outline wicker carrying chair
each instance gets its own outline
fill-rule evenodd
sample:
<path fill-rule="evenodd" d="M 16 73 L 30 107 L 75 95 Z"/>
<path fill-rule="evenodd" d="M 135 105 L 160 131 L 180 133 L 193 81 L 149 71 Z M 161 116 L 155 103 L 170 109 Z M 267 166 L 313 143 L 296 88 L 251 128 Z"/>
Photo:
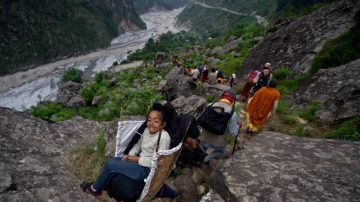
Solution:
<path fill-rule="evenodd" d="M 150 172 L 148 176 L 145 180 L 145 185 L 139 198 L 137 201 L 143 202 L 147 202 L 151 201 L 162 187 L 170 174 L 173 168 L 175 167 L 177 159 L 181 152 L 183 145 L 181 141 L 176 147 L 168 150 L 160 150 L 154 153 L 152 160 L 152 166 Z M 121 134 L 124 134 L 124 130 L 128 130 L 125 126 L 119 127 L 125 122 L 119 122 L 117 141 L 121 140 L 125 137 L 121 137 Z M 115 156 L 122 156 L 122 148 L 120 153 L 119 151 L 122 145 L 117 144 L 116 152 Z M 190 121 L 187 125 L 186 130 L 184 130 L 184 137 L 188 130 L 190 125 Z M 129 125 L 128 121 L 125 125 Z M 125 144 L 129 143 L 126 140 Z M 139 122 L 135 123 L 139 125 Z M 128 139 L 130 137 L 125 138 Z"/>
<path fill-rule="evenodd" d="M 141 195 L 138 201 L 145 202 L 151 201 L 161 188 L 170 174 L 176 163 L 176 161 L 181 151 L 182 147 L 182 143 L 181 142 L 178 146 L 172 149 L 168 150 L 161 150 L 155 153 L 154 152 L 153 160 L 153 164 L 150 172 L 148 177 L 145 180 L 145 185 Z"/>

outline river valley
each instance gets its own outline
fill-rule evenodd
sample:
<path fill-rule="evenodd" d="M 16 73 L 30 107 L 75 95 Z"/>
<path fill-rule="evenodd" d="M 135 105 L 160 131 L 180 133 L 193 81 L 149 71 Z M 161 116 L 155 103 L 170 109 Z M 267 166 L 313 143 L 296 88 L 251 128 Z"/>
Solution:
<path fill-rule="evenodd" d="M 111 67 L 114 62 L 120 62 L 126 59 L 128 52 L 143 48 L 149 38 L 155 38 L 160 35 L 169 31 L 175 33 L 186 29 L 187 28 L 175 26 L 176 17 L 184 8 L 180 8 L 169 11 L 163 11 L 151 12 L 141 15 L 142 20 L 146 23 L 147 29 L 134 32 L 127 32 L 113 39 L 107 49 L 96 51 L 86 55 L 68 58 L 51 63 L 45 64 L 32 69 L 0 77 L 0 106 L 14 109 L 19 111 L 23 111 L 41 101 L 48 100 L 55 101 L 59 86 L 59 82 L 65 70 L 72 67 L 78 69 L 83 70 L 86 75 L 94 76 L 95 73 L 106 70 Z"/>

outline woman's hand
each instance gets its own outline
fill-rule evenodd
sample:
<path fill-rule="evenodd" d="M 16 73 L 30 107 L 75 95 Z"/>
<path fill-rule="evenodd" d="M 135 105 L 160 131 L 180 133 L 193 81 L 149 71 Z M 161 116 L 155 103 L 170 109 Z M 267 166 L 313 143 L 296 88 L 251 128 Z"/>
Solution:
<path fill-rule="evenodd" d="M 138 156 L 124 155 L 122 158 L 122 160 L 126 161 L 130 161 L 137 162 L 139 161 L 139 157 Z"/>

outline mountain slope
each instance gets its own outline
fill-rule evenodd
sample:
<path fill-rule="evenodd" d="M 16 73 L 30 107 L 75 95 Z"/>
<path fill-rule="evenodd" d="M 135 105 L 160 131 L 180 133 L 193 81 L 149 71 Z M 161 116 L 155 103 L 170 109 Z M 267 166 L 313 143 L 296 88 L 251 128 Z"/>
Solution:
<path fill-rule="evenodd" d="M 355 22 L 353 18 L 360 5 L 359 1 L 345 1 L 338 1 L 311 14 L 292 22 L 285 23 L 271 34 L 261 43 L 252 49 L 249 55 L 242 65 L 238 75 L 244 76 L 252 69 L 268 62 L 272 63 L 274 67 L 289 67 L 292 74 L 299 74 L 307 72 L 310 70 L 310 62 L 316 53 L 320 51 L 326 41 L 339 36 L 343 33 L 347 31 L 353 26 Z"/>
<path fill-rule="evenodd" d="M 116 36 L 120 32 L 142 28 L 145 28 L 145 25 L 136 13 L 131 0 L 110 0 L 106 1 L 98 0 L 89 0 L 77 1 L 67 0 L 59 1 L 37 0 L 21 0 L 17 1 L 1 1 L 0 7 L 0 75 L 2 75 L 29 68 L 64 57 L 68 57 L 73 55 L 77 55 L 101 48 L 106 47 L 111 39 Z"/>

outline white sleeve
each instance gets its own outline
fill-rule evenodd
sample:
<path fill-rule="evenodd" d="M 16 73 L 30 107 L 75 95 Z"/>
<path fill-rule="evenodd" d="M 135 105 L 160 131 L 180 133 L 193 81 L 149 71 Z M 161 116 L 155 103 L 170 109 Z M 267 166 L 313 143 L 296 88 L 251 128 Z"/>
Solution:
<path fill-rule="evenodd" d="M 167 131 L 163 130 L 162 133 L 159 145 L 159 150 L 168 150 L 170 147 L 171 140 L 169 135 Z"/>
<path fill-rule="evenodd" d="M 134 156 L 138 156 L 140 153 L 141 149 L 140 145 L 141 147 L 141 143 L 143 138 L 142 136 L 138 141 L 132 148 L 129 152 L 129 155 Z"/>

